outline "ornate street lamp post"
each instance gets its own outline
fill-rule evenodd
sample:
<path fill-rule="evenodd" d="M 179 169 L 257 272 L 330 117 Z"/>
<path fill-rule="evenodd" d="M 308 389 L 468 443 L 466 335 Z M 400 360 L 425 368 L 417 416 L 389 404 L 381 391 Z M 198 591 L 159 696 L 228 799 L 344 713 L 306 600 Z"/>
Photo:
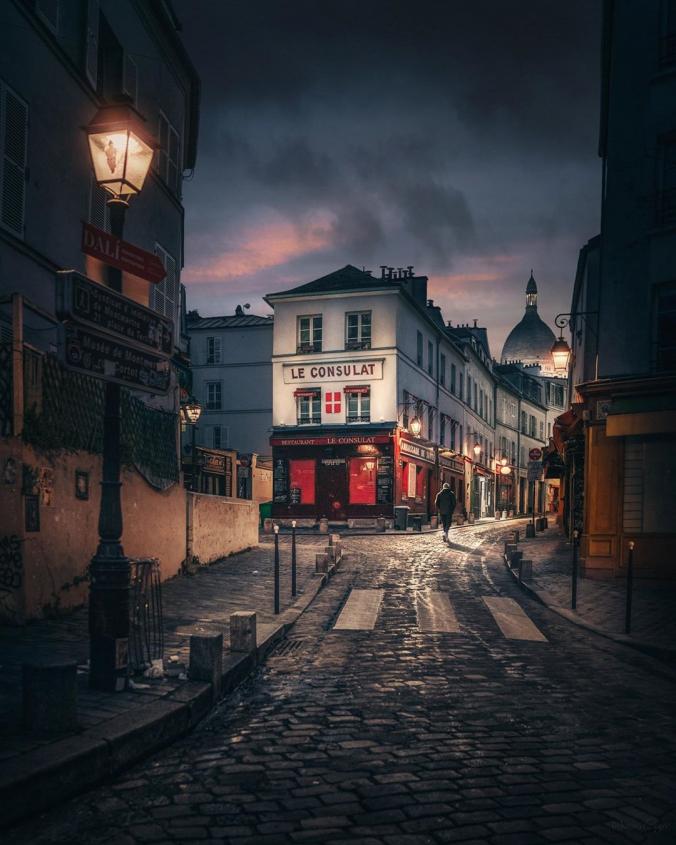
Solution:
<path fill-rule="evenodd" d="M 123 526 L 121 503 L 120 460 L 120 385 L 107 380 L 105 387 L 105 399 L 101 499 L 98 525 L 99 544 L 90 566 L 89 626 L 90 642 L 90 670 L 89 683 L 92 688 L 108 691 L 121 691 L 127 687 L 128 661 L 130 562 L 124 553 L 121 541 Z M 112 234 L 120 239 L 123 235 L 124 219 L 129 199 L 141 190 L 152 160 L 155 145 L 143 128 L 143 120 L 130 105 L 102 107 L 86 128 L 92 165 L 97 183 L 110 194 L 109 203 Z M 119 293 L 122 289 L 122 271 L 113 267 L 107 267 L 107 285 Z"/>
<path fill-rule="evenodd" d="M 184 420 L 191 428 L 191 483 L 190 488 L 192 492 L 196 492 L 197 488 L 196 481 L 196 469 L 197 465 L 196 456 L 196 427 L 202 412 L 202 406 L 194 399 L 182 407 L 182 411 Z"/>
<path fill-rule="evenodd" d="M 584 318 L 594 316 L 598 319 L 598 311 L 581 312 L 561 313 L 556 315 L 555 322 L 556 327 L 560 329 L 560 335 L 551 348 L 551 352 L 553 360 L 554 369 L 557 373 L 562 375 L 568 372 L 569 365 L 572 352 L 568 343 L 564 340 L 562 332 L 565 327 L 570 325 L 571 321 L 579 317 Z M 589 328 L 596 337 L 598 331 L 594 331 L 590 324 Z"/>

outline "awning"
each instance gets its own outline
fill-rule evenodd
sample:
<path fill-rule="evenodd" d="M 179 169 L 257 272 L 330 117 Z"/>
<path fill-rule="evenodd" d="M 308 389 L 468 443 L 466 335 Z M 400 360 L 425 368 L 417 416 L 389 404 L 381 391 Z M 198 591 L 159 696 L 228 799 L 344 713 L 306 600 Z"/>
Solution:
<path fill-rule="evenodd" d="M 370 386 L 344 386 L 344 393 L 351 393 L 355 394 L 366 395 L 370 394 Z"/>
<path fill-rule="evenodd" d="M 321 394 L 321 388 L 305 388 L 303 389 L 298 389 L 294 390 L 294 397 L 311 397 L 313 398 Z"/>
<path fill-rule="evenodd" d="M 563 447 L 565 442 L 571 437 L 575 435 L 583 424 L 580 404 L 571 408 L 555 418 L 552 430 L 552 440 L 556 449 L 559 453 L 563 453 Z"/>

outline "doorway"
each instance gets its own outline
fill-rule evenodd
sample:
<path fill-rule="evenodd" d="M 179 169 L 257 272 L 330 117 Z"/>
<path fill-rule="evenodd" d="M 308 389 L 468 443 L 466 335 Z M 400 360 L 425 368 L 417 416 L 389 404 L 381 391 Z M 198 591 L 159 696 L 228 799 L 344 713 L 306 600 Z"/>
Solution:
<path fill-rule="evenodd" d="M 331 521 L 342 521 L 347 519 L 348 488 L 346 459 L 342 458 L 329 458 L 320 460 L 318 468 L 317 487 L 317 502 L 318 516 L 327 518 Z"/>

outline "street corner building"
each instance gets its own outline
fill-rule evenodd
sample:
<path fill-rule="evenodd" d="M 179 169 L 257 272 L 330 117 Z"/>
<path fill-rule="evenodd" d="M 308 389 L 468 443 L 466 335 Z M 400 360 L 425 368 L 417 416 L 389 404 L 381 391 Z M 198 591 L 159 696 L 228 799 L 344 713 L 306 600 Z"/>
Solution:
<path fill-rule="evenodd" d="M 455 326 L 444 321 L 439 307 L 427 298 L 427 277 L 415 274 L 412 267 L 394 269 L 383 265 L 379 277 L 349 265 L 321 278 L 266 297 L 275 311 L 273 339 L 273 424 L 271 440 L 274 473 L 273 518 L 311 524 L 321 519 L 354 525 L 369 524 L 378 518 L 402 528 L 411 516 L 427 521 L 435 514 L 434 498 L 444 482 L 450 485 L 457 498 L 456 521 L 528 509 L 529 497 L 516 495 L 517 479 L 507 482 L 506 475 L 526 467 L 517 415 L 509 443 L 503 437 L 500 455 L 496 451 L 496 425 L 502 421 L 502 407 L 496 408 L 496 383 L 502 379 L 491 356 L 486 330 L 476 324 Z M 544 448 L 547 407 L 541 395 L 540 366 L 523 379 L 535 382 L 541 425 L 528 421 L 534 441 Z M 521 409 L 523 384 L 519 379 L 510 387 Z"/>

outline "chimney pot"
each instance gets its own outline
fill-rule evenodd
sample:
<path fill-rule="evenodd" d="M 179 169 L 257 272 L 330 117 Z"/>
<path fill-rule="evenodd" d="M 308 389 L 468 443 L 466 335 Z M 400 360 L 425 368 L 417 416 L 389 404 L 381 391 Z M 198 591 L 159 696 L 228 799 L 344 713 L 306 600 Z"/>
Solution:
<path fill-rule="evenodd" d="M 383 278 L 383 280 L 386 276 L 387 265 L 380 265 L 381 273 L 381 278 Z"/>

